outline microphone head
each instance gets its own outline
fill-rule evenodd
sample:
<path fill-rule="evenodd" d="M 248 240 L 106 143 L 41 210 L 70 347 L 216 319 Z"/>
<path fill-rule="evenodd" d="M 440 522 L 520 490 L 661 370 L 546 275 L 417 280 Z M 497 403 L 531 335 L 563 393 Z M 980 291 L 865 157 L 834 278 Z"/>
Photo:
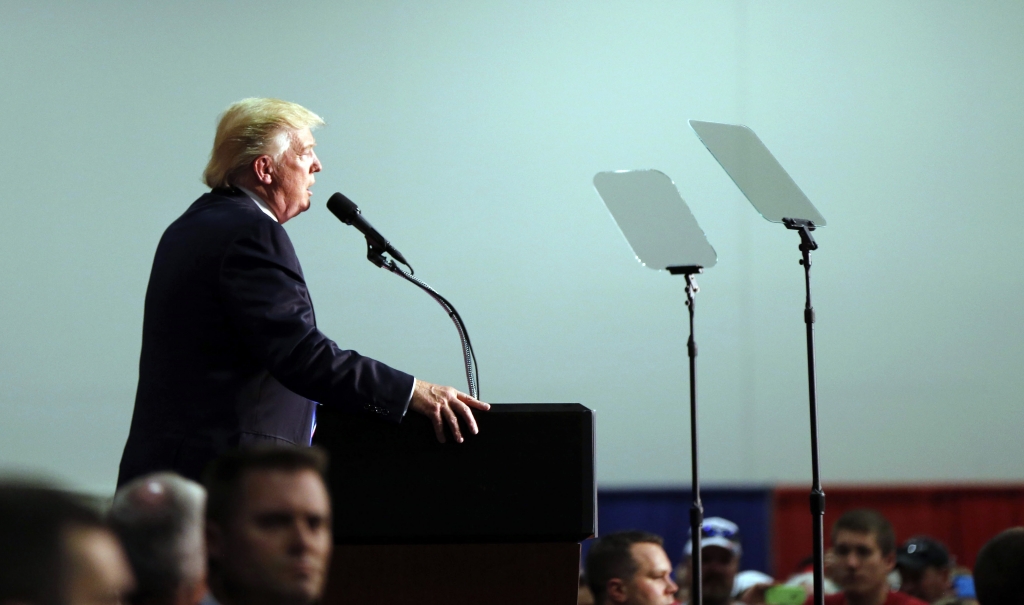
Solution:
<path fill-rule="evenodd" d="M 351 225 L 353 220 L 356 215 L 360 214 L 360 211 L 356 204 L 340 192 L 335 192 L 329 199 L 327 203 L 327 208 L 340 220 L 346 224 Z"/>

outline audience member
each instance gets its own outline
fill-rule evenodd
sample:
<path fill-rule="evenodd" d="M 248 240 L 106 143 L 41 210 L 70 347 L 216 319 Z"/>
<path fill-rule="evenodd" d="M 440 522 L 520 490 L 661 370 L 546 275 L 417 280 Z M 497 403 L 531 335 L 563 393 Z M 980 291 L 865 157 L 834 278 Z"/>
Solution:
<path fill-rule="evenodd" d="M 754 598 L 751 601 L 751 595 L 760 595 L 767 588 L 775 584 L 775 579 L 771 576 L 763 572 L 755 570 L 744 570 L 736 573 L 733 583 L 732 598 L 744 602 L 760 603 L 764 600 L 760 598 Z"/>
<path fill-rule="evenodd" d="M 1024 527 L 1016 527 L 1004 531 L 985 544 L 978 554 L 974 569 L 974 580 L 976 595 L 980 605 L 1024 605 L 1024 549 Z"/>
<path fill-rule="evenodd" d="M 795 572 L 783 582 L 785 586 L 800 587 L 813 601 L 814 589 L 814 559 L 813 554 L 800 561 Z M 823 554 L 823 591 L 825 595 L 839 593 L 839 588 L 832 579 L 835 568 L 835 558 L 831 550 L 826 550 Z"/>
<path fill-rule="evenodd" d="M 224 605 L 310 605 L 322 595 L 332 546 L 330 501 L 323 479 L 327 458 L 320 449 L 274 446 L 231 451 L 212 462 L 204 475 L 207 497 L 206 530 L 210 589 L 213 599 Z"/>
<path fill-rule="evenodd" d="M 889 573 L 893 571 L 896 562 L 894 530 L 888 520 L 875 510 L 859 509 L 846 512 L 832 526 L 831 539 L 835 565 L 833 578 L 842 592 L 824 597 L 825 605 L 927 605 L 922 601 L 904 593 L 892 591 L 888 579 Z"/>
<path fill-rule="evenodd" d="M 597 539 L 592 544 L 586 560 L 585 574 L 596 605 L 620 604 L 631 605 L 672 605 L 677 587 L 671 578 L 672 569 L 670 561 L 663 548 L 663 540 L 657 535 L 640 531 L 628 531 L 611 534 Z"/>
<path fill-rule="evenodd" d="M 709 517 L 703 521 L 701 529 L 702 601 L 708 605 L 727 605 L 738 600 L 748 603 L 761 603 L 764 599 L 764 590 L 773 583 L 773 578 L 757 571 L 739 572 L 739 568 L 742 551 L 739 527 L 735 523 L 720 517 Z M 679 566 L 687 571 L 684 575 L 686 587 L 678 597 L 688 599 L 692 589 L 692 532 L 688 532 L 688 537 L 684 550 L 684 561 Z"/>
<path fill-rule="evenodd" d="M 205 491 L 199 484 L 169 471 L 142 476 L 124 485 L 115 495 L 109 514 L 109 522 L 121 540 L 136 577 L 136 588 L 129 599 L 132 605 L 197 605 L 206 593 L 206 561 L 203 530 Z"/>
<path fill-rule="evenodd" d="M 74 496 L 51 488 L 35 485 L 7 483 L 0 485 L 0 605 L 118 605 L 133 585 L 132 573 L 116 536 L 103 524 L 99 514 Z"/>
<path fill-rule="evenodd" d="M 943 544 L 928 536 L 917 536 L 908 540 L 900 546 L 897 554 L 896 563 L 900 576 L 900 591 L 929 603 L 934 603 L 950 595 L 951 563 L 949 553 Z"/>

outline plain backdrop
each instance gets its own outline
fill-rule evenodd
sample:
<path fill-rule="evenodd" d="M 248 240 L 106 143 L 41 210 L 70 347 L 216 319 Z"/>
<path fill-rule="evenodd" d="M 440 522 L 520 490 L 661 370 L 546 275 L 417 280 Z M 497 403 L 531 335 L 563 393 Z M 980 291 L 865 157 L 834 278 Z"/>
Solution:
<path fill-rule="evenodd" d="M 683 279 L 640 266 L 590 183 L 596 171 L 655 167 L 671 176 L 718 253 L 718 264 L 698 279 L 697 326 L 701 470 L 707 484 L 809 483 L 810 467 L 802 276 L 796 234 L 760 218 L 688 127 L 688 119 L 746 124 L 753 128 L 827 220 L 814 263 L 822 482 L 1020 481 L 1024 383 L 1022 241 L 1024 184 L 1024 4 L 1012 0 L 688 1 L 555 1 L 63 2 L 1 0 L 0 19 L 0 468 L 42 474 L 99 494 L 112 491 L 133 405 L 145 291 L 153 253 L 164 228 L 206 189 L 200 182 L 219 113 L 243 96 L 274 96 L 302 103 L 329 123 L 316 133 L 322 162 L 311 209 L 286 225 L 301 259 L 322 330 L 341 344 L 432 381 L 466 387 L 456 331 L 442 310 L 419 290 L 366 262 L 364 240 L 323 208 L 331 192 L 344 191 L 464 317 L 479 358 L 482 397 L 491 402 L 579 402 L 598 411 L 598 479 L 602 486 L 675 486 L 690 482 Z"/>

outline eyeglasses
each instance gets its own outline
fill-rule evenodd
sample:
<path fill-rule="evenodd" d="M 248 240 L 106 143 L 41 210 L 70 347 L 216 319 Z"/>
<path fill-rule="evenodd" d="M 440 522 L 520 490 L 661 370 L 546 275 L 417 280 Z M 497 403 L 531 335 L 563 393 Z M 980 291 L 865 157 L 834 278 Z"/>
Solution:
<path fill-rule="evenodd" d="M 704 524 L 701 528 L 701 533 L 702 537 L 720 537 L 735 541 L 738 540 L 739 535 L 739 531 L 716 525 Z"/>

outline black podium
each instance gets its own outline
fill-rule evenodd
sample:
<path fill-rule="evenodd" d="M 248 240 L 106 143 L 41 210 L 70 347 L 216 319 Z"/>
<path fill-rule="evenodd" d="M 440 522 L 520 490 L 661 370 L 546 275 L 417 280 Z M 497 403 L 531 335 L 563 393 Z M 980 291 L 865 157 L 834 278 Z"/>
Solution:
<path fill-rule="evenodd" d="M 314 443 L 331 452 L 328 485 L 332 496 L 335 550 L 323 605 L 362 603 L 417 604 L 573 604 L 576 600 L 580 542 L 596 533 L 594 412 L 579 404 L 494 404 L 489 412 L 476 412 L 480 435 L 467 435 L 464 443 L 438 443 L 428 419 L 411 413 L 397 426 L 373 418 L 321 408 Z"/>

